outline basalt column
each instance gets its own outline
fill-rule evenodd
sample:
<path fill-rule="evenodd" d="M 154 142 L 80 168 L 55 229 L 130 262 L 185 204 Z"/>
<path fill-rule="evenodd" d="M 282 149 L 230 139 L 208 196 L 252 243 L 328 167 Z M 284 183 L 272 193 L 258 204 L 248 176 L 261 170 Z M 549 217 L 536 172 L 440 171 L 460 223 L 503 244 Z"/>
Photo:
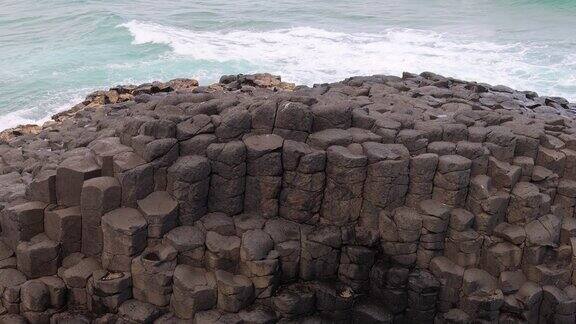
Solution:
<path fill-rule="evenodd" d="M 438 155 L 433 153 L 424 153 L 411 158 L 410 163 L 410 180 L 408 194 L 406 197 L 406 205 L 411 206 L 417 206 L 421 201 L 433 198 L 432 197 L 433 185 L 433 181 L 438 161 Z"/>
<path fill-rule="evenodd" d="M 366 172 L 367 158 L 362 152 L 361 147 L 357 149 L 351 149 L 341 146 L 330 146 L 327 151 L 326 186 L 324 193 L 321 216 L 327 224 L 343 225 L 357 220 L 360 214 L 362 203 L 362 198 L 364 182 L 366 178 Z"/>
<path fill-rule="evenodd" d="M 363 150 L 368 159 L 366 179 L 363 190 L 364 203 L 362 210 L 377 210 L 386 209 L 390 210 L 404 205 L 405 196 L 408 190 L 409 178 L 409 153 L 405 146 L 398 144 L 383 144 L 371 142 L 362 143 Z"/>
<path fill-rule="evenodd" d="M 210 183 L 209 203 L 209 211 L 222 212 L 232 215 L 239 214 L 244 209 L 244 197 L 246 178 L 246 148 L 243 142 L 239 141 L 224 143 L 216 143 L 209 145 L 206 152 L 210 161 L 212 172 Z"/>
<path fill-rule="evenodd" d="M 325 179 L 326 152 L 310 148 L 307 144 L 288 140 L 284 142 L 283 153 L 283 162 L 284 170 L 282 190 L 280 196 L 280 216 L 289 220 L 301 223 L 306 222 L 320 211 L 324 191 Z"/>
<path fill-rule="evenodd" d="M 193 225 L 195 221 L 201 218 L 207 211 L 207 204 L 210 180 L 210 165 L 208 159 L 201 156 L 186 156 L 179 159 L 168 169 L 167 182 L 167 190 L 179 203 L 179 220 L 182 225 Z"/>
<path fill-rule="evenodd" d="M 270 218 L 278 215 L 278 197 L 280 192 L 282 180 L 282 154 L 283 138 L 279 136 L 271 134 L 248 136 L 244 140 L 247 151 L 247 170 L 244 212 L 248 212 L 259 213 L 266 218 Z"/>

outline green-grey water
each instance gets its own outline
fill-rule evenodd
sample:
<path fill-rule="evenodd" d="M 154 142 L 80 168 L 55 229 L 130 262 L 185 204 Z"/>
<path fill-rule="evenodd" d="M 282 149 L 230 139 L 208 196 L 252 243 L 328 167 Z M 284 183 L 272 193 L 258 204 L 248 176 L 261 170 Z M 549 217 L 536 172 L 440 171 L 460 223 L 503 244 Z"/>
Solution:
<path fill-rule="evenodd" d="M 282 75 L 286 81 L 307 84 L 340 80 L 350 75 L 432 71 L 453 77 L 505 85 L 524 90 L 534 90 L 544 95 L 560 95 L 576 102 L 576 0 L 543 1 L 529 0 L 373 0 L 353 1 L 331 0 L 303 1 L 230 1 L 70 0 L 0 0 L 0 130 L 22 123 L 41 122 L 57 111 L 64 110 L 93 90 L 123 83 L 137 83 L 181 77 L 197 78 L 202 83 L 214 82 L 222 74 L 266 71 Z"/>

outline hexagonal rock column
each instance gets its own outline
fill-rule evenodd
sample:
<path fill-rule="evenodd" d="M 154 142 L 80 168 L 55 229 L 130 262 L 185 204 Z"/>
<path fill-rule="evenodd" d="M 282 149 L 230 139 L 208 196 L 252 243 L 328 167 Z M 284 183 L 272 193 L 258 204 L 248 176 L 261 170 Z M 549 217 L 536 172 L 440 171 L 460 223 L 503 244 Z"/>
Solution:
<path fill-rule="evenodd" d="M 474 227 L 477 232 L 484 234 L 491 234 L 496 226 L 506 219 L 507 209 L 510 210 L 509 202 L 510 200 L 510 194 L 503 190 L 498 190 L 494 187 L 492 179 L 484 175 L 479 175 L 470 180 L 469 192 L 466 204 L 467 209 L 474 214 Z M 508 217 L 512 220 L 512 213 L 516 215 L 523 213 L 519 210 L 510 213 Z"/>
<path fill-rule="evenodd" d="M 170 301 L 170 295 L 172 292 L 172 279 L 176 264 L 177 251 L 171 245 L 162 245 L 146 250 L 138 257 L 132 260 L 131 268 L 134 298 L 146 302 L 162 307 L 168 305 Z"/>
<path fill-rule="evenodd" d="M 21 272 L 15 269 L 8 268 L 10 269 L 0 269 L 0 291 L 2 294 L 1 298 L 4 309 L 9 313 L 19 313 L 20 293 L 20 287 L 27 279 L 25 275 Z"/>
<path fill-rule="evenodd" d="M 235 313 L 231 313 L 222 311 L 218 309 L 212 309 L 214 310 L 203 311 L 197 312 L 194 318 L 194 322 L 199 323 L 237 323 L 242 321 L 239 314 Z"/>
<path fill-rule="evenodd" d="M 409 322 L 420 323 L 424 323 L 433 322 L 436 312 L 436 305 L 440 287 L 440 283 L 433 274 L 426 270 L 416 270 L 409 275 L 408 282 L 408 307 L 406 311 L 407 316 L 406 317 Z"/>
<path fill-rule="evenodd" d="M 264 231 L 269 234 L 274 242 L 274 249 L 279 253 L 281 272 L 281 280 L 286 282 L 294 280 L 298 277 L 300 264 L 301 237 L 300 224 L 281 219 L 271 219 L 265 223 Z"/>
<path fill-rule="evenodd" d="M 212 270 L 220 269 L 235 272 L 238 266 L 241 241 L 241 239 L 234 235 L 223 235 L 215 231 L 208 231 L 206 235 L 206 246 L 207 250 L 205 260 L 206 268 Z"/>
<path fill-rule="evenodd" d="M 356 303 L 353 310 L 352 319 L 354 323 L 375 323 L 392 324 L 394 319 L 392 314 L 382 305 L 377 302 L 371 301 L 363 301 L 365 302 Z"/>
<path fill-rule="evenodd" d="M 408 188 L 408 193 L 406 197 L 406 205 L 414 207 L 421 201 L 432 198 L 433 185 L 433 181 L 438 161 L 438 155 L 433 153 L 425 153 L 411 158 L 410 162 L 409 175 L 410 180 Z"/>
<path fill-rule="evenodd" d="M 545 200 L 550 200 L 547 195 L 540 193 L 539 188 L 534 184 L 527 182 L 520 182 L 516 184 L 511 192 L 510 200 L 506 214 L 506 221 L 511 224 L 526 224 L 540 217 L 541 213 L 546 211 L 544 209 Z"/>
<path fill-rule="evenodd" d="M 450 213 L 451 209 L 449 206 L 433 200 L 424 200 L 419 203 L 419 210 L 422 215 L 422 230 L 419 241 L 417 255 L 417 264 L 419 268 L 427 269 L 432 258 L 443 254 L 445 238 L 450 218 Z"/>
<path fill-rule="evenodd" d="M 46 235 L 52 240 L 60 244 L 63 258 L 74 252 L 80 252 L 82 243 L 82 219 L 80 206 L 73 207 L 60 209 L 53 209 L 45 212 L 44 227 Z"/>
<path fill-rule="evenodd" d="M 457 306 L 460 298 L 460 294 L 462 285 L 462 281 L 464 273 L 464 269 L 443 256 L 438 256 L 431 260 L 429 269 L 435 277 L 440 283 L 440 287 L 438 296 L 437 307 L 439 312 L 446 312 L 450 309 Z"/>
<path fill-rule="evenodd" d="M 473 268 L 464 271 L 460 308 L 468 314 L 472 320 L 496 321 L 499 317 L 500 309 L 504 302 L 504 297 L 502 292 L 499 288 L 495 278 L 481 269 Z"/>
<path fill-rule="evenodd" d="M 576 309 L 574 294 L 576 288 L 573 285 L 563 290 L 558 287 L 551 285 L 542 286 L 543 296 L 540 308 L 540 320 L 555 323 L 574 323 L 576 319 L 575 313 Z"/>
<path fill-rule="evenodd" d="M 218 295 L 217 304 L 219 309 L 228 312 L 237 312 L 251 304 L 254 299 L 254 287 L 252 281 L 248 278 L 242 275 L 237 275 L 221 270 L 217 270 L 215 273 L 218 290 Z"/>
<path fill-rule="evenodd" d="M 396 263 L 402 266 L 411 266 L 415 264 L 417 260 L 417 254 L 418 244 L 422 230 L 422 223 L 423 225 L 422 215 L 415 209 L 407 207 L 400 207 L 391 212 L 382 211 L 380 218 L 380 229 L 382 250 L 387 255 Z"/>
<path fill-rule="evenodd" d="M 362 144 L 363 150 L 368 159 L 367 171 L 363 191 L 364 202 L 362 207 L 363 213 L 367 212 L 373 215 L 377 215 L 379 210 L 384 209 L 392 210 L 403 205 L 408 188 L 409 180 L 409 164 L 410 155 L 406 147 L 400 144 L 385 144 L 370 142 Z"/>
<path fill-rule="evenodd" d="M 300 278 L 307 281 L 317 279 L 328 279 L 335 278 L 337 274 L 339 262 L 339 251 L 342 244 L 342 236 L 340 228 L 335 226 L 321 226 L 316 228 L 311 226 L 307 226 L 302 228 L 301 254 L 300 259 Z"/>
<path fill-rule="evenodd" d="M 69 290 L 68 304 L 75 306 L 84 306 L 87 304 L 89 297 L 86 288 L 89 279 L 92 275 L 94 271 L 101 269 L 101 263 L 94 258 L 90 257 L 81 260 L 67 268 L 63 268 L 59 269 L 59 275 L 64 281 Z"/>
<path fill-rule="evenodd" d="M 244 205 L 244 201 L 246 165 L 246 148 L 243 142 L 239 141 L 224 143 L 216 143 L 209 145 L 206 152 L 210 161 L 212 172 L 210 183 L 209 204 L 210 211 L 223 212 L 230 215 L 234 215 L 242 212 Z"/>
<path fill-rule="evenodd" d="M 351 289 L 342 283 L 335 281 L 337 282 L 318 282 L 313 285 L 316 295 L 316 307 L 323 319 L 332 322 L 346 322 L 350 321 L 351 312 L 354 302 L 354 295 Z"/>
<path fill-rule="evenodd" d="M 56 192 L 56 170 L 43 170 L 38 173 L 30 184 L 27 188 L 26 195 L 27 199 L 31 201 L 41 201 L 47 203 L 57 203 Z"/>
<path fill-rule="evenodd" d="M 1 219 L 2 237 L 3 241 L 13 250 L 16 250 L 16 248 L 21 242 L 30 240 L 31 238 L 44 231 L 44 215 L 47 204 L 42 202 L 29 202 L 4 209 L 0 215 Z"/>
<path fill-rule="evenodd" d="M 375 260 L 376 251 L 362 246 L 346 246 L 342 248 L 342 252 L 340 258 L 340 264 L 338 270 L 338 276 L 339 280 L 349 286 L 356 292 L 366 292 L 369 288 L 369 278 L 370 272 Z"/>
<path fill-rule="evenodd" d="M 489 150 L 492 156 L 501 161 L 510 162 L 514 156 L 516 145 L 516 136 L 512 133 L 510 129 L 502 126 L 492 126 L 487 128 L 488 132 L 485 139 L 485 145 Z"/>
<path fill-rule="evenodd" d="M 87 306 L 90 311 L 96 314 L 114 313 L 118 311 L 119 306 L 124 302 L 132 297 L 132 277 L 130 272 L 110 272 L 101 269 L 94 271 L 87 284 L 88 302 Z"/>
<path fill-rule="evenodd" d="M 50 305 L 50 297 L 48 288 L 41 280 L 30 280 L 21 285 L 20 292 L 20 313 L 30 322 L 40 322 L 49 318 L 53 314 L 54 310 L 47 311 Z"/>
<path fill-rule="evenodd" d="M 107 213 L 119 207 L 120 207 L 122 196 L 120 184 L 115 178 L 109 177 L 100 177 L 89 180 L 85 182 L 82 190 L 81 209 L 82 217 L 81 221 L 82 229 L 82 253 L 93 256 L 101 254 L 103 242 L 101 223 L 102 216 Z"/>
<path fill-rule="evenodd" d="M 473 214 L 466 210 L 457 208 L 452 210 L 449 226 L 448 234 L 445 241 L 445 246 L 444 255 L 450 259 L 453 262 L 463 267 L 474 267 L 479 263 L 481 255 L 484 236 L 472 229 L 474 222 L 474 214 Z"/>
<path fill-rule="evenodd" d="M 175 269 L 173 278 L 174 284 L 170 305 L 171 311 L 180 318 L 188 320 L 193 319 L 195 314 L 200 311 L 209 310 L 216 306 L 217 298 L 217 292 L 216 279 L 214 274 L 202 268 L 198 268 L 185 265 L 179 265 Z"/>
<path fill-rule="evenodd" d="M 282 180 L 282 152 L 283 140 L 280 136 L 269 134 L 245 137 L 244 142 L 247 152 L 247 168 L 246 185 L 244 207 L 244 212 L 258 213 L 267 218 L 270 218 L 278 215 L 278 197 L 280 192 Z"/>
<path fill-rule="evenodd" d="M 485 270 L 495 277 L 498 277 L 502 272 L 509 271 L 514 271 L 519 269 L 522 261 L 522 249 L 508 242 L 502 242 L 489 245 L 488 244 L 484 247 L 481 262 L 481 268 Z"/>
<path fill-rule="evenodd" d="M 456 154 L 466 157 L 472 161 L 471 170 L 471 175 L 472 177 L 477 175 L 486 174 L 488 165 L 489 154 L 489 150 L 484 146 L 480 143 L 476 143 L 463 141 L 457 143 L 456 148 Z"/>
<path fill-rule="evenodd" d="M 57 276 L 48 276 L 46 277 L 42 277 L 38 279 L 44 283 L 47 287 L 49 292 L 49 303 L 51 308 L 60 310 L 66 305 L 66 301 L 68 292 L 65 282 Z"/>
<path fill-rule="evenodd" d="M 299 318 L 312 313 L 316 310 L 315 303 L 315 291 L 310 286 L 310 284 L 302 283 L 295 283 L 282 287 L 272 298 L 272 305 L 274 309 L 282 318 L 291 319 Z"/>
<path fill-rule="evenodd" d="M 574 208 L 576 205 L 576 181 L 563 179 L 560 179 L 558 186 L 557 192 L 554 199 L 553 212 L 557 215 L 563 217 L 563 218 L 574 217 Z"/>
<path fill-rule="evenodd" d="M 269 234 L 260 229 L 255 229 L 244 232 L 242 236 L 242 241 L 240 249 L 240 259 L 239 272 L 249 278 L 253 282 L 255 291 L 255 298 L 270 298 L 278 283 L 279 275 L 279 255 L 277 251 L 273 250 L 274 244 Z"/>
<path fill-rule="evenodd" d="M 565 153 L 559 150 L 550 149 L 543 146 L 540 146 L 538 150 L 538 154 L 535 160 L 536 165 L 545 167 L 550 170 L 554 173 L 562 177 L 564 170 L 566 158 Z"/>
<path fill-rule="evenodd" d="M 519 166 L 510 164 L 506 162 L 503 162 L 491 156 L 489 159 L 489 163 L 487 171 L 487 175 L 493 179 L 494 184 L 497 188 L 502 189 L 508 190 L 512 189 L 519 180 L 522 174 L 522 170 Z"/>
<path fill-rule="evenodd" d="M 424 136 L 426 135 L 424 131 L 412 129 L 402 129 L 396 137 L 395 142 L 403 145 L 408 149 L 411 155 L 417 155 L 421 154 L 426 153 L 426 149 L 428 144 L 428 139 Z"/>
<path fill-rule="evenodd" d="M 133 152 L 124 152 L 114 157 L 114 172 L 122 188 L 122 205 L 128 207 L 136 207 L 137 201 L 144 198 L 154 191 L 154 168 L 150 163 L 146 163 L 139 155 Z"/>
<path fill-rule="evenodd" d="M 97 163 L 99 164 L 102 170 L 102 176 L 107 176 L 111 177 L 114 176 L 114 166 L 113 161 L 115 156 L 122 153 L 127 152 L 134 151 L 129 147 L 121 144 L 119 137 L 109 137 L 98 139 L 90 143 L 88 146 L 94 153 L 96 158 Z"/>
<path fill-rule="evenodd" d="M 326 152 L 310 148 L 307 144 L 286 140 L 284 143 L 282 156 L 284 171 L 282 185 L 279 202 L 280 206 L 279 213 L 281 217 L 300 223 L 308 221 L 316 214 L 320 211 L 324 190 L 325 180 Z"/>
<path fill-rule="evenodd" d="M 472 161 L 461 156 L 455 155 L 446 155 L 440 157 L 437 171 L 434 180 L 433 199 L 452 206 L 463 206 L 466 200 L 470 178 L 470 168 L 472 164 Z"/>
<path fill-rule="evenodd" d="M 179 220 L 182 225 L 191 225 L 200 218 L 207 212 L 207 208 L 211 170 L 209 161 L 206 157 L 196 156 L 186 156 L 180 158 L 168 169 L 167 178 L 167 191 L 179 202 Z"/>
<path fill-rule="evenodd" d="M 312 127 L 313 131 L 320 131 L 328 129 L 346 129 L 350 128 L 352 121 L 352 105 L 348 102 L 345 101 L 341 102 L 333 100 L 315 103 L 311 108 L 311 111 L 314 116 Z"/>
<path fill-rule="evenodd" d="M 313 120 L 313 116 L 311 110 L 305 103 L 297 102 L 282 101 L 278 103 L 278 108 L 276 112 L 276 118 L 274 121 L 274 128 L 273 133 L 281 136 L 286 139 L 305 142 L 312 128 Z"/>
<path fill-rule="evenodd" d="M 177 259 L 179 264 L 189 265 L 191 266 L 200 267 L 204 265 L 204 257 L 206 248 L 205 245 L 205 233 L 197 226 L 180 226 L 175 228 L 165 235 L 163 239 L 163 244 L 169 244 L 177 250 L 178 254 Z"/>
<path fill-rule="evenodd" d="M 144 302 L 134 299 L 130 299 L 120 305 L 118 312 L 119 317 L 118 322 L 123 323 L 152 323 L 166 312 L 162 309 L 152 304 Z"/>
<path fill-rule="evenodd" d="M 40 234 L 27 241 L 23 242 L 18 245 L 16 252 L 18 270 L 22 271 L 29 278 L 37 278 L 45 276 L 53 275 L 57 273 L 60 260 L 60 246 L 58 243 L 51 240 L 44 234 Z"/>
<path fill-rule="evenodd" d="M 519 316 L 526 319 L 527 322 L 532 323 L 538 323 L 540 319 L 540 313 L 543 297 L 543 290 L 541 286 L 531 281 L 527 281 L 523 277 L 521 281 L 517 283 L 516 291 L 510 294 L 505 297 L 505 307 L 500 308 L 502 309 L 501 319 L 512 318 L 514 321 Z"/>
<path fill-rule="evenodd" d="M 97 163 L 92 153 L 87 153 L 80 155 L 72 156 L 63 161 L 57 168 L 56 183 L 56 189 L 58 204 L 66 206 L 75 206 L 80 205 L 82 189 L 84 181 L 101 176 L 101 168 Z"/>
<path fill-rule="evenodd" d="M 328 129 L 311 134 L 308 138 L 306 142 L 310 147 L 322 150 L 325 150 L 331 146 L 337 145 L 340 146 L 347 146 L 353 143 L 354 139 L 352 135 L 348 130 L 340 129 Z"/>
<path fill-rule="evenodd" d="M 136 209 L 128 208 L 120 208 L 107 213 L 102 218 L 103 245 L 102 258 L 102 263 L 104 268 L 111 271 L 130 271 L 130 267 L 133 257 L 143 251 L 146 245 L 147 231 L 147 224 L 145 219 Z"/>
<path fill-rule="evenodd" d="M 354 151 L 342 146 L 331 146 L 327 150 L 326 185 L 322 204 L 321 215 L 327 224 L 342 225 L 355 221 L 359 217 L 362 205 L 362 198 L 364 182 L 366 178 L 366 173 L 367 157 L 361 152 Z"/>
<path fill-rule="evenodd" d="M 164 234 L 168 232 L 177 225 L 178 211 L 178 202 L 167 192 L 161 191 L 154 192 L 144 199 L 138 201 L 138 208 L 139 210 L 146 220 L 148 224 L 148 237 L 158 239 L 162 238 Z"/>
<path fill-rule="evenodd" d="M 239 106 L 237 107 L 228 109 L 221 111 L 219 115 L 215 116 L 216 118 L 215 124 L 217 124 L 215 131 L 215 135 L 217 136 L 220 142 L 226 142 L 241 138 L 245 134 L 250 132 L 251 126 L 251 116 L 248 111 Z"/>

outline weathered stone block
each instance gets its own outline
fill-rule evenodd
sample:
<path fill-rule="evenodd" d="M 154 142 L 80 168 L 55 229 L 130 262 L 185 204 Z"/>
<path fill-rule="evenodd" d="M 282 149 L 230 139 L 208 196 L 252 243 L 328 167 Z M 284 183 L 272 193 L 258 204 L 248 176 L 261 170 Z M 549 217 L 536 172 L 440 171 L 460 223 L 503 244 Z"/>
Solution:
<path fill-rule="evenodd" d="M 179 317 L 185 319 L 192 319 L 197 312 L 212 309 L 216 304 L 218 295 L 215 275 L 201 268 L 197 268 L 186 265 L 179 265 L 174 272 L 174 283 L 170 306 L 173 312 Z"/>
<path fill-rule="evenodd" d="M 147 229 L 147 224 L 145 218 L 137 210 L 130 208 L 120 208 L 107 213 L 102 218 L 103 246 L 102 259 L 102 263 L 105 268 L 111 271 L 129 271 L 132 257 L 143 251 L 146 245 Z"/>
<path fill-rule="evenodd" d="M 1 213 L 1 217 L 2 237 L 4 241 L 12 250 L 16 250 L 16 248 L 21 242 L 30 240 L 31 238 L 44 231 L 44 215 L 47 204 L 42 202 L 28 202 L 8 208 Z"/>
<path fill-rule="evenodd" d="M 215 273 L 218 290 L 218 299 L 217 304 L 219 309 L 229 312 L 237 312 L 250 304 L 254 298 L 254 286 L 250 279 L 241 275 L 237 275 L 221 270 L 217 270 Z"/>
<path fill-rule="evenodd" d="M 79 206 L 61 209 L 55 209 L 46 211 L 44 221 L 44 229 L 47 236 L 52 240 L 60 244 L 63 258 L 74 252 L 80 252 L 82 243 L 82 219 L 81 210 Z"/>
<path fill-rule="evenodd" d="M 101 168 L 96 162 L 94 156 L 90 154 L 69 157 L 60 164 L 57 169 L 56 182 L 56 189 L 58 204 L 66 206 L 75 206 L 80 205 L 82 189 L 85 180 L 101 176 Z"/>
<path fill-rule="evenodd" d="M 44 234 L 40 234 L 35 236 L 28 241 L 23 242 L 18 245 L 16 252 L 18 270 L 22 271 L 28 278 L 40 278 L 40 277 L 53 275 L 57 273 L 60 260 L 60 246 L 58 243 L 51 240 Z"/>
<path fill-rule="evenodd" d="M 166 191 L 157 191 L 154 192 L 144 199 L 138 201 L 138 209 L 146 220 L 148 224 L 148 237 L 155 238 L 161 238 L 166 233 L 176 226 L 178 215 L 178 202 L 174 199 Z"/>

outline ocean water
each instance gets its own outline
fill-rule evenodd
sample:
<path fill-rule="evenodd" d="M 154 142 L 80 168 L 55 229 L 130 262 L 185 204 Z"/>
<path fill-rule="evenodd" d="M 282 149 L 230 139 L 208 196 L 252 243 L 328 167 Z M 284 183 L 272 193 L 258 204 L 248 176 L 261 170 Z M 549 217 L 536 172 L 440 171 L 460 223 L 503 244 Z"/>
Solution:
<path fill-rule="evenodd" d="M 294 0 L 260 1 L 184 0 L 159 1 L 136 0 L 0 0 L 0 130 L 20 124 L 43 122 L 56 112 L 69 108 L 91 91 L 125 83 L 138 83 L 182 77 L 196 78 L 203 84 L 216 82 L 221 74 L 269 72 L 281 75 L 285 81 L 307 84 L 336 81 L 352 75 L 387 74 L 399 75 L 404 71 L 416 72 L 429 71 L 464 79 L 506 85 L 523 90 L 534 90 L 543 95 L 559 95 L 576 102 L 576 0 L 318 0 L 314 1 Z"/>

